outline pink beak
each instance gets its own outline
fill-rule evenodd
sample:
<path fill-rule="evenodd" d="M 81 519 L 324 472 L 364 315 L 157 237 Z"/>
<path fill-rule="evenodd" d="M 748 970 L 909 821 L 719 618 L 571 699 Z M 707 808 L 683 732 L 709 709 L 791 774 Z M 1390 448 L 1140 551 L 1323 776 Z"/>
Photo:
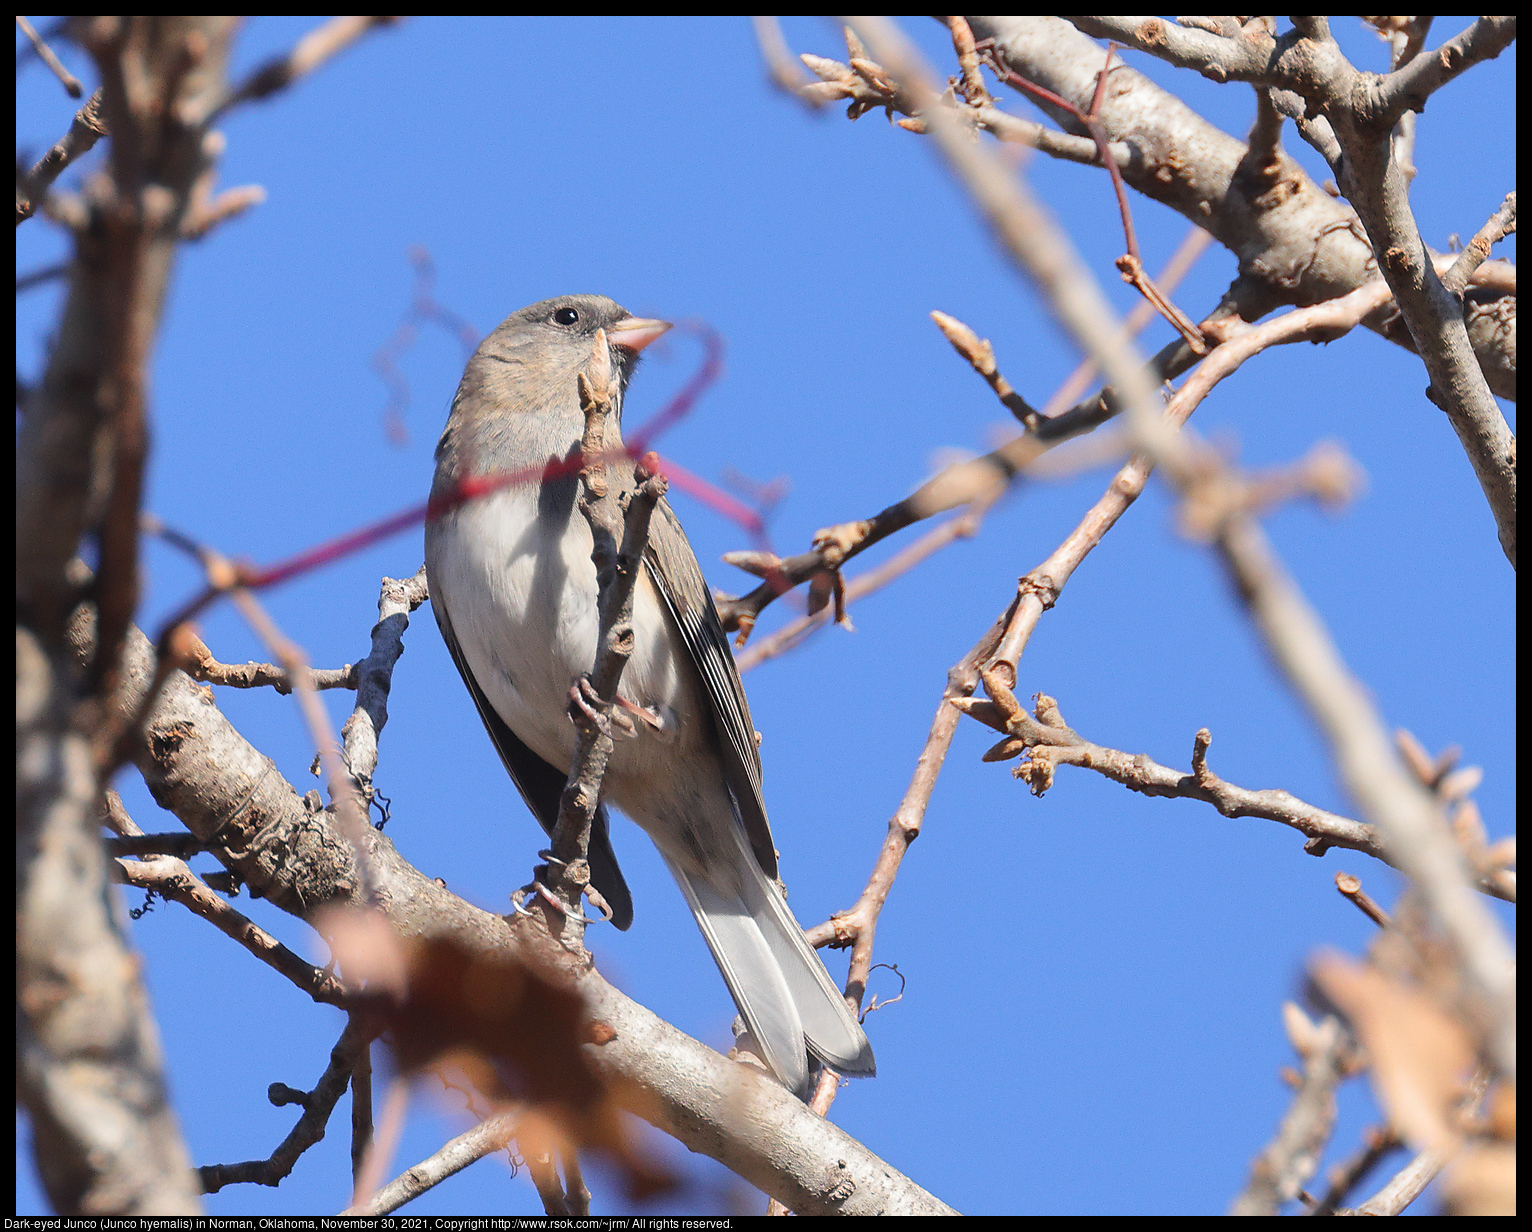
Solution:
<path fill-rule="evenodd" d="M 614 325 L 607 333 L 610 342 L 632 353 L 637 354 L 671 328 L 671 323 L 659 320 L 627 317 Z"/>

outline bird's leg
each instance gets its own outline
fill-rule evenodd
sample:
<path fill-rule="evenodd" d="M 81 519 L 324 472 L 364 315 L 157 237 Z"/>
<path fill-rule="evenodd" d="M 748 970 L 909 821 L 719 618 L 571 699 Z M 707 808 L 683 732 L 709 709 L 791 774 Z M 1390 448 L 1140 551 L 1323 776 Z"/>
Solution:
<path fill-rule="evenodd" d="M 663 735 L 668 728 L 665 719 L 652 708 L 633 701 L 619 694 L 616 700 L 616 705 L 619 709 L 613 711 L 612 717 L 614 722 L 620 726 L 625 725 L 626 735 L 637 735 L 637 730 L 633 723 L 635 719 L 644 724 L 656 734 Z"/>

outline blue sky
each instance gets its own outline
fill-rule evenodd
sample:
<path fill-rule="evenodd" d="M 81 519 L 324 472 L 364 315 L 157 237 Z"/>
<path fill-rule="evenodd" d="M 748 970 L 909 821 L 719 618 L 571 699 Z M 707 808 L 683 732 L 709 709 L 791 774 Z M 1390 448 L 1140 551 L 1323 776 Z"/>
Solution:
<path fill-rule="evenodd" d="M 791 481 L 769 529 L 783 553 L 802 551 L 818 527 L 869 515 L 907 494 L 952 450 L 984 451 L 1009 417 L 928 320 L 940 308 L 993 340 L 1002 371 L 1039 405 L 1079 359 L 1005 262 L 927 143 L 872 114 L 851 125 L 835 107 L 814 117 L 767 86 L 747 19 L 438 19 L 377 33 L 289 92 L 229 116 L 222 184 L 263 184 L 268 201 L 182 253 L 154 362 L 149 510 L 228 553 L 268 563 L 422 500 L 463 355 L 456 339 L 428 327 L 400 364 L 412 388 L 403 446 L 384 432 L 385 387 L 368 363 L 409 306 L 412 244 L 431 251 L 440 301 L 484 333 L 520 306 L 561 292 L 604 292 L 640 315 L 703 319 L 728 339 L 727 374 L 657 447 L 699 475 Z M 969 1214 L 1211 1214 L 1223 1211 L 1287 1105 L 1280 1010 L 1318 946 L 1360 952 L 1373 927 L 1332 888 L 1344 868 L 1387 904 L 1398 889 L 1389 869 L 1343 851 L 1315 861 L 1292 831 L 1185 801 L 1148 800 L 1068 767 L 1041 801 L 981 755 L 991 734 L 966 720 L 879 927 L 876 957 L 907 977 L 904 999 L 868 1018 L 880 1074 L 841 1093 L 833 1119 L 940 1197 Z M 1487 773 L 1477 796 L 1493 837 L 1509 832 L 1515 802 L 1513 580 L 1476 481 L 1413 356 L 1361 332 L 1258 357 L 1199 408 L 1193 424 L 1254 468 L 1293 462 L 1320 439 L 1339 439 L 1369 476 L 1365 495 L 1338 515 L 1287 506 L 1265 520 L 1269 533 L 1391 726 L 1407 726 L 1433 751 L 1455 743 Z M 1016 492 L 981 529 L 854 610 L 855 634 L 833 629 L 746 677 L 764 761 L 766 797 L 794 910 L 807 926 L 855 900 L 920 751 L 946 674 L 1110 480 L 1102 470 Z M 1022 663 L 1018 695 L 1047 691 L 1088 738 L 1186 768 L 1197 728 L 1212 729 L 1211 766 L 1228 779 L 1353 815 L 1321 743 L 1233 602 L 1214 558 L 1177 534 L 1164 488 L 1154 482 L 1044 617 Z M 163 904 L 137 923 L 177 1106 L 196 1163 L 265 1158 L 296 1117 L 265 1102 L 269 1082 L 312 1087 L 343 1024 L 189 913 Z M 396 672 L 377 785 L 393 804 L 387 834 L 420 869 L 492 911 L 527 879 L 541 836 L 505 776 L 424 608 Z M 614 838 L 638 907 L 632 931 L 593 930 L 589 941 L 608 977 L 693 1036 L 726 1048 L 733 1007 L 677 892 L 648 840 L 624 822 Z M 1438 93 L 1420 123 L 1413 202 L 1428 244 L 1472 235 L 1510 188 L 1515 48 Z M 409 576 L 423 558 L 419 528 L 264 596 L 271 613 L 319 666 L 365 655 L 381 575 Z M 1025 170 L 1123 312 L 1134 302 L 1112 266 L 1123 239 L 1105 175 L 1034 156 Z M 349 1199 L 345 1109 L 279 1190 L 235 1186 L 207 1199 L 210 1213 L 326 1214 Z M 291 699 L 224 689 L 219 704 L 303 791 L 312 752 Z M 540 1212 L 530 1181 L 487 1159 L 407 1207 L 409 1214 Z M 713 585 L 739 593 L 754 582 L 718 558 L 749 543 L 742 529 L 680 494 L 672 499 Z M 35 63 L 18 78 L 18 142 L 36 156 L 66 128 L 74 105 Z M 645 420 L 694 370 L 696 345 L 681 338 L 649 351 L 626 400 L 629 423 Z M 1254 111 L 1249 88 L 1216 85 L 1128 56 L 1226 131 L 1243 135 Z M 452 1101 L 420 1092 L 390 1176 L 467 1125 Z M 654 1136 L 694 1184 L 685 1210 L 764 1202 L 721 1168 Z M 198 585 L 184 560 L 151 545 L 143 623 L 150 628 Z M 18 300 L 18 363 L 35 376 L 59 300 L 57 283 Z M 254 18 L 238 38 L 236 76 L 294 43 L 313 19 Z M 1184 219 L 1132 197 L 1145 263 L 1157 269 L 1186 232 Z M 1215 245 L 1175 298 L 1196 319 L 1234 276 L 1234 257 Z M 207 617 L 202 636 L 224 661 L 270 658 L 230 609 Z M 324 945 L 301 923 L 243 897 L 236 905 L 322 963 Z M 64 240 L 39 219 L 17 232 L 20 271 L 57 261 Z M 794 18 L 784 24 L 794 50 L 844 56 L 833 25 Z M 1336 1152 L 1378 1115 L 1364 1086 L 1343 1089 Z M 1336 26 L 1357 64 L 1385 69 L 1384 46 L 1348 18 Z M 118 786 L 146 830 L 177 829 L 128 773 Z M 44 1211 L 19 1122 L 17 1212 Z M 904 21 L 946 73 L 951 46 L 933 21 Z M 1320 180 L 1329 174 L 1289 129 L 1290 149 Z M 624 1209 L 598 1174 L 596 1212 Z M 765 633 L 795 614 L 784 600 L 761 623 Z M 865 557 L 873 564 L 911 539 L 909 532 Z M 899 980 L 880 971 L 873 991 L 893 997 Z M 338 727 L 351 697 L 326 694 Z M 1439 18 L 1433 44 L 1468 20 Z"/>

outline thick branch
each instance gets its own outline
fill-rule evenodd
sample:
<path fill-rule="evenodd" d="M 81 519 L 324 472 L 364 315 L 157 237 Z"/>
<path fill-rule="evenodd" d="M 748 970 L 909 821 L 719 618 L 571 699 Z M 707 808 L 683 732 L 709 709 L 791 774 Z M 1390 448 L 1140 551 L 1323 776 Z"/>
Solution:
<path fill-rule="evenodd" d="M 34 1158 L 50 1204 L 57 1213 L 81 1216 L 196 1213 L 201 1210 L 195 1180 L 165 1089 L 160 1045 L 146 992 L 137 977 L 139 962 L 121 928 L 120 906 L 99 839 L 93 761 L 85 739 L 69 724 L 71 689 L 53 677 L 54 663 L 31 633 L 18 629 L 17 650 L 17 1031 L 17 1096 L 30 1118 Z"/>
<path fill-rule="evenodd" d="M 823 1120 L 770 1080 L 753 1074 L 672 1028 L 610 986 L 592 969 L 572 973 L 587 997 L 590 1015 L 616 1032 L 592 1031 L 603 1042 L 585 1045 L 596 1067 L 614 1083 L 623 1105 L 673 1134 L 689 1148 L 717 1159 L 801 1213 L 944 1212 L 949 1209 L 836 1127 Z M 327 812 L 311 813 L 271 763 L 248 744 L 195 684 L 177 670 L 167 679 L 135 758 L 157 800 L 209 845 L 209 850 L 281 909 L 311 921 L 326 903 L 364 904 L 350 847 Z M 541 967 L 560 967 L 570 956 L 529 921 L 510 923 L 465 902 L 403 860 L 385 836 L 369 828 L 364 837 L 380 893 L 376 905 L 406 939 L 447 934 L 469 951 L 486 955 L 532 951 Z M 125 660 L 128 687 L 121 703 L 131 712 L 154 675 L 149 643 L 134 631 Z M 75 654 L 89 657 L 89 622 L 74 625 Z M 748 1116 L 719 1093 L 740 1093 L 762 1116 Z M 846 1160 L 845 1177 L 830 1177 L 825 1161 Z"/>
<path fill-rule="evenodd" d="M 1390 286 L 1415 351 L 1421 356 L 1431 380 L 1428 396 L 1446 413 L 1468 457 L 1493 513 L 1502 547 L 1514 567 L 1516 559 L 1515 441 L 1491 393 L 1514 398 L 1514 389 L 1488 383 L 1500 367 L 1476 355 L 1473 342 L 1483 337 L 1464 314 L 1478 312 L 1447 291 L 1421 238 L 1408 202 L 1408 179 L 1393 153 L 1392 130 L 1403 110 L 1423 107 L 1426 95 L 1473 63 L 1498 54 L 1515 35 L 1515 18 L 1483 18 L 1457 38 L 1380 79 L 1358 72 L 1344 57 L 1325 24 L 1317 21 L 1277 38 L 1259 34 L 1226 37 L 1149 18 L 1072 18 L 1082 30 L 1112 38 L 1218 79 L 1239 78 L 1301 99 L 1300 126 L 1322 116 L 1325 130 L 1316 142 L 1334 167 L 1340 188 L 1356 213 L 1376 264 Z"/>
<path fill-rule="evenodd" d="M 1208 230 L 1239 259 L 1241 273 L 1260 294 L 1247 297 L 1245 319 L 1252 320 L 1280 305 L 1307 305 L 1349 293 L 1376 275 L 1376 259 L 1349 206 L 1326 195 L 1293 160 L 1276 149 L 1264 154 L 1211 125 L 1182 102 L 1125 65 L 1114 65 L 1099 120 L 1111 142 L 1128 142 L 1136 156 L 1121 168 L 1127 182 L 1146 196 L 1167 205 Z M 1268 73 L 1272 52 L 1255 19 L 1237 40 L 1148 18 L 973 17 L 974 34 L 993 41 L 992 52 L 1006 68 L 1088 110 L 1106 50 L 1073 26 L 1199 70 L 1216 63 L 1208 75 L 1220 80 Z M 1493 325 L 1497 309 L 1487 300 L 1466 305 L 1477 354 L 1497 396 L 1515 399 L 1515 355 L 1507 353 L 1507 334 Z M 1408 331 L 1390 327 L 1391 313 L 1379 313 L 1365 323 L 1391 341 L 1414 348 Z M 1083 127 L 1065 110 L 1039 103 L 1063 128 L 1084 137 Z"/>
<path fill-rule="evenodd" d="M 202 166 L 201 134 L 171 120 L 175 108 L 220 85 L 234 22 L 229 17 L 82 18 L 80 37 L 102 71 L 101 110 L 112 136 L 109 168 L 75 237 L 69 291 L 41 383 L 31 392 L 17 440 L 17 585 L 19 694 L 28 697 L 34 760 L 18 800 L 18 822 L 24 837 L 18 892 L 34 913 L 21 917 L 21 1094 L 33 1122 L 38 1165 L 54 1208 L 74 1215 L 197 1211 L 199 1203 L 173 1119 L 164 1105 L 158 1049 L 134 959 L 110 922 L 104 858 L 96 834 L 97 772 L 121 646 L 137 602 L 139 501 L 147 450 L 145 377 L 177 244 L 179 218 Z M 82 582 L 72 563 L 88 534 L 96 540 L 95 592 L 103 629 L 83 673 L 62 654 L 65 627 Z"/>

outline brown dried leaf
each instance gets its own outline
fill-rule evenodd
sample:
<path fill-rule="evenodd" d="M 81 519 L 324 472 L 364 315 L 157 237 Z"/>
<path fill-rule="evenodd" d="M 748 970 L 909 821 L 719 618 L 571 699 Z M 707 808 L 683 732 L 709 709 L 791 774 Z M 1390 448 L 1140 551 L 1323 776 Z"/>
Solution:
<path fill-rule="evenodd" d="M 315 928 L 324 936 L 349 988 L 391 998 L 404 995 L 408 981 L 408 958 L 404 944 L 385 916 L 378 912 L 339 907 L 323 909 L 316 915 Z"/>
<path fill-rule="evenodd" d="M 1501 1083 L 1491 1094 L 1485 1116 L 1485 1122 L 1491 1134 L 1504 1141 L 1514 1142 L 1517 1136 L 1516 1111 L 1516 1088 L 1514 1084 Z"/>
<path fill-rule="evenodd" d="M 1474 1047 L 1464 1027 L 1419 990 L 1336 952 L 1321 954 L 1312 965 L 1315 982 L 1351 1023 L 1370 1056 L 1376 1093 L 1398 1134 L 1418 1147 L 1450 1153 L 1460 1140 L 1453 1112 L 1474 1061 Z"/>
<path fill-rule="evenodd" d="M 583 1000 L 565 976 L 508 953 L 473 952 L 448 937 L 403 940 L 395 936 L 384 944 L 375 925 L 360 931 L 352 925 L 347 935 L 348 965 L 364 961 L 356 947 L 377 948 L 403 960 L 404 981 L 379 1007 L 387 1024 L 385 1036 L 401 1070 L 408 1075 L 449 1063 L 460 1069 L 488 1099 L 500 1105 L 520 1100 L 532 1106 L 520 1132 L 523 1153 L 565 1148 L 598 1150 L 614 1164 L 634 1200 L 674 1190 L 676 1177 L 638 1150 L 612 1094 L 581 1048 L 593 1037 Z"/>

